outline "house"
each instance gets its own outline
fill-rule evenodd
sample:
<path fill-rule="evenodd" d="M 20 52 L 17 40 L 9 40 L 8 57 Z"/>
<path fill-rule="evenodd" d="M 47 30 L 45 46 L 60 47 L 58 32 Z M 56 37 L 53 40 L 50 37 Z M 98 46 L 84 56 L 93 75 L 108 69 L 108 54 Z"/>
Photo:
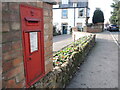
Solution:
<path fill-rule="evenodd" d="M 60 30 L 61 34 L 70 34 L 70 29 L 75 26 L 77 26 L 79 30 L 82 30 L 83 28 L 86 24 L 88 21 L 90 8 L 89 10 L 88 5 L 88 0 L 84 0 L 87 2 L 82 2 L 81 0 L 77 0 L 77 2 L 73 2 L 72 0 L 68 0 L 70 1 L 66 4 L 62 4 L 64 3 L 60 2 L 56 5 L 53 5 L 53 25 L 56 26 L 57 29 L 56 30 L 58 33 Z"/>

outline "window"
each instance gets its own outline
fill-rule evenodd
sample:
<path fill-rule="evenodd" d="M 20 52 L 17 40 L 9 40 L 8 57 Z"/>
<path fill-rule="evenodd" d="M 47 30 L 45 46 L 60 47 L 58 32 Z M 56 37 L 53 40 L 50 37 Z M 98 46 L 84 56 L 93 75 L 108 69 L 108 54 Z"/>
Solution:
<path fill-rule="evenodd" d="M 83 8 L 80 8 L 78 11 L 78 17 L 84 17 L 84 15 L 85 13 Z"/>
<path fill-rule="evenodd" d="M 65 18 L 63 19 L 68 18 L 68 10 L 66 9 L 62 9 L 62 18 Z"/>

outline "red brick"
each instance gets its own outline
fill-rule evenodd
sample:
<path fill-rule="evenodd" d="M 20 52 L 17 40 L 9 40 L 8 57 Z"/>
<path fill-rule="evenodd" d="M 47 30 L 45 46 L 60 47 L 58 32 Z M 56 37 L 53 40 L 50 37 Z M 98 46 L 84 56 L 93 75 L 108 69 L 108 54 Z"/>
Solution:
<path fill-rule="evenodd" d="M 53 67 L 53 63 L 49 63 L 45 65 L 45 72 L 46 74 L 51 71 L 52 71 Z"/>
<path fill-rule="evenodd" d="M 19 23 L 20 19 L 19 13 L 11 12 L 9 14 L 10 19 L 9 17 L 9 21 L 18 21 Z"/>
<path fill-rule="evenodd" d="M 45 9 L 44 10 L 44 16 L 49 16 L 49 10 Z"/>
<path fill-rule="evenodd" d="M 43 8 L 48 9 L 52 9 L 52 5 L 45 3 L 43 3 Z"/>
<path fill-rule="evenodd" d="M 8 7 L 8 3 L 6 2 L 2 2 L 2 11 L 8 11 L 9 10 Z"/>
<path fill-rule="evenodd" d="M 23 63 L 23 58 L 21 57 L 19 57 L 13 60 L 11 60 L 7 62 L 3 62 L 3 72 L 5 72 L 9 70 L 10 70 L 16 66 L 21 65 L 19 64 Z"/>
<path fill-rule="evenodd" d="M 53 17 L 53 13 L 51 9 L 49 13 L 50 17 Z"/>
<path fill-rule="evenodd" d="M 2 32 L 10 31 L 10 29 L 9 22 L 2 22 Z"/>
<path fill-rule="evenodd" d="M 46 47 L 45 49 L 45 53 L 48 53 L 52 51 L 53 50 L 52 46 L 50 47 Z"/>
<path fill-rule="evenodd" d="M 7 52 L 2 54 L 3 60 L 3 62 L 6 62 L 7 60 L 11 60 L 12 58 L 11 54 L 9 53 L 11 52 Z"/>
<path fill-rule="evenodd" d="M 15 77 L 15 79 L 16 83 L 20 83 L 21 81 L 25 80 L 25 76 L 24 73 L 21 73 Z"/>
<path fill-rule="evenodd" d="M 46 50 L 44 56 L 47 57 L 48 57 L 53 54 L 52 50 L 48 51 L 50 52 L 46 52 Z"/>
<path fill-rule="evenodd" d="M 2 21 L 9 21 L 10 18 L 9 15 L 10 14 L 9 11 L 2 11 Z"/>
<path fill-rule="evenodd" d="M 20 22 L 11 22 L 10 26 L 11 24 L 11 29 L 14 30 L 20 30 Z"/>
<path fill-rule="evenodd" d="M 12 41 L 11 40 L 11 36 L 12 38 L 11 33 L 12 32 L 8 32 L 6 33 L 2 33 L 3 37 L 2 35 L 2 42 Z"/>
<path fill-rule="evenodd" d="M 9 71 L 4 74 L 3 75 L 5 80 L 7 80 L 11 78 L 16 76 L 18 74 L 22 72 L 22 67 L 23 69 L 22 65 L 20 66 L 15 68 Z"/>
<path fill-rule="evenodd" d="M 20 56 L 23 56 L 22 50 L 20 49 L 15 49 L 17 50 L 12 50 L 8 52 L 6 52 L 2 54 L 3 60 L 3 62 L 7 62 L 6 61 L 14 59 Z"/>
<path fill-rule="evenodd" d="M 2 82 L 2 88 L 5 88 L 6 84 L 6 81 L 5 80 L 1 80 Z"/>
<path fill-rule="evenodd" d="M 2 80 L 0 80 L 0 90 L 2 87 Z"/>
<path fill-rule="evenodd" d="M 38 1 L 37 3 L 37 7 L 38 7 L 42 8 L 43 6 L 43 2 L 42 1 Z"/>
<path fill-rule="evenodd" d="M 44 17 L 44 23 L 47 23 L 51 21 L 51 18 L 49 17 Z"/>
<path fill-rule="evenodd" d="M 21 2 L 21 4 L 33 6 L 36 6 L 37 4 L 37 2 Z"/>
<path fill-rule="evenodd" d="M 48 40 L 50 41 L 45 41 L 44 44 L 45 49 L 47 47 L 49 47 L 53 45 L 53 44 L 52 40 Z"/>
<path fill-rule="evenodd" d="M 19 50 L 13 50 L 12 54 L 12 58 L 16 58 L 20 56 L 24 56 L 23 55 L 22 49 L 17 49 Z"/>
<path fill-rule="evenodd" d="M 21 40 L 21 31 L 16 31 L 12 32 L 3 33 L 2 32 L 3 36 L 2 39 L 3 37 L 2 41 L 4 44 L 4 42 L 8 42 L 17 40 Z"/>
<path fill-rule="evenodd" d="M 23 80 L 22 82 L 18 83 L 13 87 L 15 88 L 21 88 L 25 87 L 25 81 Z"/>
<path fill-rule="evenodd" d="M 22 38 L 21 39 L 22 36 L 21 31 L 14 31 L 16 32 L 12 32 L 12 41 L 17 40 L 21 40 Z"/>
<path fill-rule="evenodd" d="M 11 50 L 12 48 L 11 44 L 12 46 L 11 42 L 7 42 L 9 43 L 2 44 L 2 52 L 7 52 Z"/>
<path fill-rule="evenodd" d="M 13 68 L 13 66 L 12 61 L 7 61 L 9 62 L 5 62 L 3 65 L 3 73 Z"/>
<path fill-rule="evenodd" d="M 23 57 L 17 57 L 17 58 L 13 60 L 13 66 L 16 66 L 23 62 Z"/>
<path fill-rule="evenodd" d="M 14 88 L 14 87 L 16 84 L 14 78 L 9 80 L 6 82 L 6 88 Z"/>
<path fill-rule="evenodd" d="M 21 46 L 22 42 L 23 41 L 14 41 L 16 42 L 12 42 L 12 49 L 20 49 L 22 45 Z"/>
<path fill-rule="evenodd" d="M 16 2 L 10 2 L 9 5 L 9 9 L 10 11 L 14 11 L 15 13 L 15 11 L 19 12 L 19 4 Z"/>
<path fill-rule="evenodd" d="M 52 42 L 53 36 L 54 35 L 46 35 L 45 34 L 44 39 L 45 44 L 47 41 Z"/>

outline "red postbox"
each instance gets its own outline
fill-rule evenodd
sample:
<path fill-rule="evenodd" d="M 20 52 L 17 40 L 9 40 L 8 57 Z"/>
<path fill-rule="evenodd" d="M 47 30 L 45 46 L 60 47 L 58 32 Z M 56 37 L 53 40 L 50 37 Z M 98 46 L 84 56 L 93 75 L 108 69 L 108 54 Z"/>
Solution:
<path fill-rule="evenodd" d="M 41 8 L 39 8 L 31 6 L 24 5 L 20 5 L 21 24 L 22 34 L 23 45 L 24 57 L 24 65 L 25 69 L 26 83 L 27 87 L 31 86 L 33 84 L 38 80 L 45 74 L 44 61 L 44 33 L 43 29 L 44 31 L 43 24 L 44 26 L 43 19 L 43 9 Z"/>

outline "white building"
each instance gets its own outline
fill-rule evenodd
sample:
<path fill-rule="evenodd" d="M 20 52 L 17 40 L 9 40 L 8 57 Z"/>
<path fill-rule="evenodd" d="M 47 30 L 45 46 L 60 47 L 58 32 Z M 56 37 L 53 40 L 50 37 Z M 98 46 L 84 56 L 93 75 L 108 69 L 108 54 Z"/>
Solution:
<path fill-rule="evenodd" d="M 69 2 L 68 4 L 64 4 L 60 3 L 57 5 L 53 5 L 53 25 L 54 25 L 56 26 L 58 31 L 59 31 L 63 34 L 70 34 L 70 29 L 75 26 L 80 27 L 78 28 L 83 28 L 84 25 L 85 27 L 87 17 L 89 17 L 89 13 L 88 2 L 75 2 L 77 3 L 73 2 Z"/>

